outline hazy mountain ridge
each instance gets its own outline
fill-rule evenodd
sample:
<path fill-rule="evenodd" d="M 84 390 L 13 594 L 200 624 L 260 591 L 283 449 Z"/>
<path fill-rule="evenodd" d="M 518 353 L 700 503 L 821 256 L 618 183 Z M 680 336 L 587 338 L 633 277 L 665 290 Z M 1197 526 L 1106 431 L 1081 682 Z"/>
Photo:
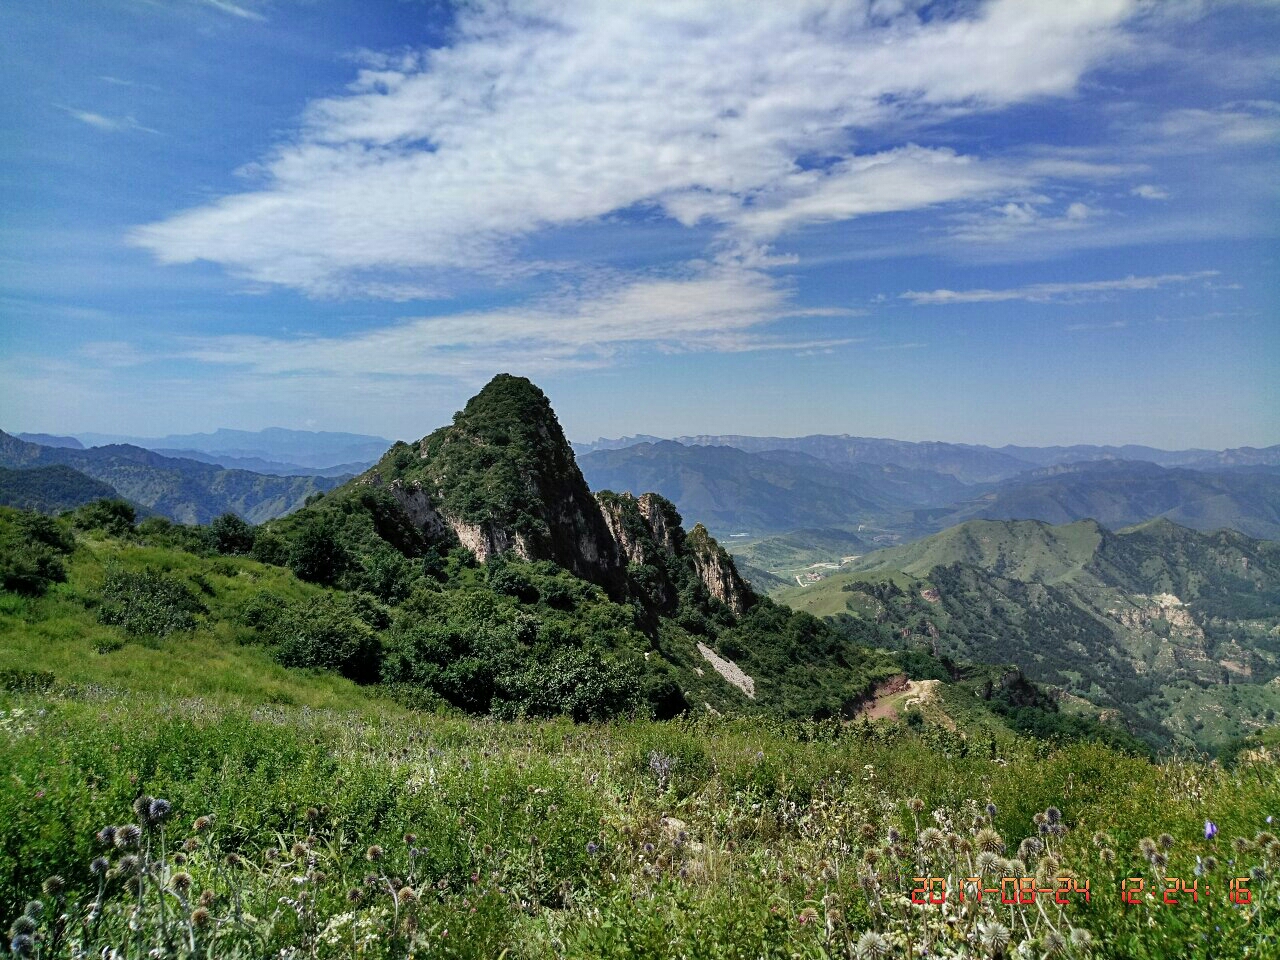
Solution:
<path fill-rule="evenodd" d="M 120 495 L 148 509 L 182 523 L 207 523 L 223 513 L 232 512 L 255 524 L 279 516 L 301 507 L 308 497 L 336 486 L 339 480 L 313 477 L 279 477 L 223 468 L 194 460 L 166 457 L 142 448 L 125 445 L 102 446 L 83 450 L 48 447 L 27 443 L 0 431 L 0 466 L 16 469 L 57 465 L 65 465 L 112 487 Z"/>
<path fill-rule="evenodd" d="M 939 441 L 904 441 L 887 438 L 869 438 L 843 434 L 794 437 L 765 437 L 745 435 L 695 435 L 670 438 L 683 445 L 730 446 L 752 453 L 770 450 L 795 450 L 834 463 L 889 463 L 949 474 L 966 483 L 989 483 L 1008 479 L 1029 470 L 1064 463 L 1103 460 L 1139 460 L 1170 467 L 1209 469 L 1231 466 L 1280 466 L 1280 444 L 1262 448 L 1242 447 L 1217 451 L 1198 448 L 1167 450 L 1136 444 L 1114 446 L 1085 444 L 1036 447 L 1010 444 L 1000 447 Z M 621 449 L 644 442 L 657 443 L 664 438 L 643 435 L 575 444 L 580 455 L 600 450 Z"/>
<path fill-rule="evenodd" d="M 390 440 L 378 436 L 329 431 L 310 431 L 274 427 L 256 431 L 221 428 L 211 432 L 150 437 L 89 433 L 78 434 L 78 439 L 88 446 L 131 445 L 158 452 L 173 451 L 193 451 L 207 455 L 221 464 L 223 458 L 264 461 L 290 465 L 296 468 L 326 469 L 341 465 L 360 463 L 366 466 L 377 460 L 391 444 Z"/>

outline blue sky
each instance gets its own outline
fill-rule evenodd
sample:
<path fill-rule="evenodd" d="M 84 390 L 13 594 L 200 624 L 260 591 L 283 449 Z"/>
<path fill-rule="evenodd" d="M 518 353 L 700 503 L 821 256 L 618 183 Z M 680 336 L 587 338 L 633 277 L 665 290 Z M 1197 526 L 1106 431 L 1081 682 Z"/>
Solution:
<path fill-rule="evenodd" d="M 1280 5 L 1185 0 L 738 2 L 411 2 L 407 0 L 100 0 L 0 6 L 0 125 L 0 429 L 147 434 L 278 425 L 417 438 L 440 424 L 495 372 L 528 374 L 548 392 L 571 438 L 647 433 L 849 434 L 988 443 L 1142 442 L 1171 448 L 1280 443 Z"/>

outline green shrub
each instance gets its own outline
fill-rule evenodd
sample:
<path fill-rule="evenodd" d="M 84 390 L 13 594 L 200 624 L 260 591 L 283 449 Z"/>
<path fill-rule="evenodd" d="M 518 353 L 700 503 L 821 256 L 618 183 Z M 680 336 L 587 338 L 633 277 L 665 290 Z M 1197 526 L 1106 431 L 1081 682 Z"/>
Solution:
<path fill-rule="evenodd" d="M 66 581 L 66 568 L 62 559 L 74 549 L 74 539 L 53 519 L 34 513 L 5 509 L 0 514 L 0 587 L 8 591 L 29 595 L 41 595 L 52 583 Z"/>
<path fill-rule="evenodd" d="M 186 585 L 174 577 L 150 570 L 134 572 L 117 569 L 109 572 L 104 580 L 99 618 L 102 623 L 121 627 L 131 636 L 164 637 L 176 632 L 192 630 L 196 625 L 196 614 L 207 613 L 206 609 Z"/>

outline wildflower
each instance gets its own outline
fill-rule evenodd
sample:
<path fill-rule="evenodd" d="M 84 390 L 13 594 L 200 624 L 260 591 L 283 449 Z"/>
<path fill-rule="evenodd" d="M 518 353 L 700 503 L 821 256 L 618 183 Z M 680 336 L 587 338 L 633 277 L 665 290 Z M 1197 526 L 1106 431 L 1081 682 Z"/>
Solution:
<path fill-rule="evenodd" d="M 117 872 L 121 875 L 127 875 L 135 873 L 139 871 L 142 864 L 139 857 L 131 853 L 120 858 L 117 862 L 116 866 Z"/>
<path fill-rule="evenodd" d="M 1060 810 L 1057 807 L 1051 806 L 1046 809 L 1045 814 L 1048 823 L 1053 824 L 1058 823 L 1061 819 L 1062 815 Z"/>
<path fill-rule="evenodd" d="M 418 839 L 416 834 L 412 833 L 405 833 L 403 839 L 405 844 L 411 846 L 415 845 Z"/>
<path fill-rule="evenodd" d="M 593 841 L 586 843 L 586 852 L 591 855 L 596 855 L 599 850 L 598 844 Z"/>
<path fill-rule="evenodd" d="M 643 846 L 643 852 L 647 855 L 652 855 L 655 851 L 655 845 L 651 842 L 646 842 Z"/>
<path fill-rule="evenodd" d="M 1156 851 L 1155 841 L 1148 837 L 1144 837 L 1138 842 L 1139 850 L 1145 859 L 1150 860 Z"/>
<path fill-rule="evenodd" d="M 982 874 L 987 875 L 995 873 L 1000 862 L 1000 857 L 992 851 L 985 850 L 980 852 L 977 858 L 977 866 Z"/>
<path fill-rule="evenodd" d="M 398 902 L 402 904 L 408 904 L 417 901 L 417 894 L 410 887 L 406 886 L 398 890 L 397 897 Z"/>
<path fill-rule="evenodd" d="M 184 871 L 175 874 L 170 880 L 170 884 L 175 891 L 180 894 L 184 894 L 188 892 L 191 887 L 193 880 L 190 874 Z"/>
<path fill-rule="evenodd" d="M 855 955 L 861 960 L 888 956 L 892 948 L 888 940 L 875 931 L 866 931 L 858 940 L 854 949 Z"/>
<path fill-rule="evenodd" d="M 172 815 L 172 806 L 170 802 L 166 800 L 157 798 L 152 800 L 149 806 L 148 815 L 148 823 L 155 826 L 162 824 Z"/>
<path fill-rule="evenodd" d="M 10 951 L 14 956 L 25 958 L 31 956 L 34 948 L 34 940 L 29 934 L 20 934 L 13 937 L 10 946 Z"/>
<path fill-rule="evenodd" d="M 104 857 L 99 856 L 90 862 L 90 870 L 93 875 L 100 876 L 104 875 L 108 870 L 110 865 L 108 860 Z"/>
<path fill-rule="evenodd" d="M 32 900 L 27 903 L 24 909 L 24 914 L 32 919 L 36 919 L 40 917 L 44 910 L 44 904 L 38 900 Z"/>
<path fill-rule="evenodd" d="M 887 834 L 889 842 L 893 844 L 897 843 L 901 836 L 899 831 L 895 827 L 890 827 Z"/>
<path fill-rule="evenodd" d="M 295 842 L 292 846 L 290 852 L 294 859 L 300 859 L 306 856 L 308 849 L 304 843 L 300 842 Z"/>
<path fill-rule="evenodd" d="M 1217 824 L 1210 820 L 1206 820 L 1204 826 L 1204 835 L 1205 839 L 1210 840 L 1215 838 L 1218 832 Z"/>
<path fill-rule="evenodd" d="M 199 900 L 200 905 L 207 908 L 212 907 L 216 901 L 216 894 L 210 889 L 204 889 L 200 895 Z"/>
<path fill-rule="evenodd" d="M 305 813 L 305 817 L 306 821 L 311 822 L 320 818 L 320 811 L 315 807 L 309 807 Z"/>
<path fill-rule="evenodd" d="M 191 915 L 191 921 L 194 927 L 201 929 L 209 925 L 211 921 L 211 915 L 209 910 L 202 906 L 196 908 Z"/>
<path fill-rule="evenodd" d="M 936 828 L 930 827 L 921 832 L 919 838 L 919 842 L 922 849 L 928 852 L 933 853 L 940 851 L 945 847 L 946 843 L 945 835 Z"/>
<path fill-rule="evenodd" d="M 239 867 L 243 865 L 243 859 L 238 854 L 231 852 L 226 855 L 225 860 L 226 866 L 234 868 Z"/>
<path fill-rule="evenodd" d="M 1067 947 L 1067 940 L 1058 930 L 1050 930 L 1045 935 L 1043 939 L 1042 945 L 1045 951 L 1046 955 L 1051 957 L 1060 955 L 1066 951 Z"/>
<path fill-rule="evenodd" d="M 923 812 L 925 805 L 923 801 L 918 797 L 912 797 L 908 802 L 909 809 L 914 813 L 919 813 Z"/>
<path fill-rule="evenodd" d="M 997 920 L 983 925 L 980 929 L 980 937 L 984 946 L 995 952 L 1003 951 L 1010 943 L 1011 935 L 1009 929 Z"/>
<path fill-rule="evenodd" d="M 376 862 L 382 859 L 385 850 L 380 846 L 375 844 L 368 847 L 365 854 L 367 860 L 371 862 Z"/>
<path fill-rule="evenodd" d="M 1253 866 L 1250 871 L 1250 876 L 1253 881 L 1260 882 L 1266 879 L 1266 870 L 1261 866 Z"/>
<path fill-rule="evenodd" d="M 178 852 L 173 855 L 173 863 L 178 866 L 185 866 L 188 860 L 186 854 L 182 852 Z"/>
<path fill-rule="evenodd" d="M 1005 849 L 1005 843 L 998 833 L 990 828 L 985 828 L 977 833 L 974 839 L 974 844 L 977 849 L 995 854 L 1003 853 Z"/>
<path fill-rule="evenodd" d="M 1218 865 L 1216 858 L 1212 856 L 1204 858 L 1203 864 L 1205 871 L 1212 871 L 1216 869 Z"/>
<path fill-rule="evenodd" d="M 149 819 L 151 805 L 153 801 L 152 797 L 148 795 L 143 795 L 134 800 L 132 807 L 134 812 L 141 822 L 145 822 Z"/>
<path fill-rule="evenodd" d="M 37 925 L 34 919 L 30 916 L 26 914 L 22 914 L 15 920 L 10 929 L 10 936 L 14 937 L 25 934 L 34 934 L 37 929 Z"/>
<path fill-rule="evenodd" d="M 1248 853 L 1252 847 L 1252 843 L 1247 838 L 1241 837 L 1233 838 L 1232 845 L 1236 853 L 1242 855 Z"/>
<path fill-rule="evenodd" d="M 212 816 L 204 815 L 197 818 L 193 824 L 193 830 L 198 833 L 204 832 L 210 828 L 212 824 Z"/>
<path fill-rule="evenodd" d="M 137 825 L 129 824 L 117 828 L 114 833 L 114 841 L 117 848 L 121 849 L 125 849 L 137 843 L 143 833 Z"/>
<path fill-rule="evenodd" d="M 985 808 L 987 816 L 993 820 L 997 813 L 997 806 L 993 803 L 988 803 Z"/>
<path fill-rule="evenodd" d="M 363 892 L 358 888 L 352 888 L 347 891 L 346 898 L 349 903 L 354 904 L 359 904 L 363 898 Z"/>
<path fill-rule="evenodd" d="M 1092 946 L 1093 939 L 1092 935 L 1087 929 L 1076 927 L 1070 929 L 1069 935 L 1072 946 L 1077 950 L 1086 951 Z"/>
<path fill-rule="evenodd" d="M 65 889 L 66 881 L 62 876 L 54 874 L 47 878 L 42 885 L 42 889 L 46 896 L 56 897 Z"/>
<path fill-rule="evenodd" d="M 1168 860 L 1167 855 L 1160 851 L 1157 851 L 1149 857 L 1150 864 L 1157 869 L 1161 869 L 1167 866 Z"/>
<path fill-rule="evenodd" d="M 1158 844 L 1167 851 L 1171 849 L 1174 844 L 1174 839 L 1169 833 L 1162 833 L 1158 838 Z"/>
<path fill-rule="evenodd" d="M 108 825 L 97 832 L 95 836 L 99 843 L 109 846 L 114 844 L 116 837 L 116 827 Z"/>
<path fill-rule="evenodd" d="M 802 925 L 818 920 L 818 912 L 815 907 L 810 906 L 802 909 L 797 917 L 798 922 Z"/>

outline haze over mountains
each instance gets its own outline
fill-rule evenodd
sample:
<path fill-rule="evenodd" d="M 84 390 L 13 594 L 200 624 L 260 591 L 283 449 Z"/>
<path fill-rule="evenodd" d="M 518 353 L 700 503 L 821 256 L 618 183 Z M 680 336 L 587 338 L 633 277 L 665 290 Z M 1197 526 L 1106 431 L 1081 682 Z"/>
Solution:
<path fill-rule="evenodd" d="M 731 437 L 686 437 L 679 441 L 601 441 L 579 449 L 581 466 L 591 484 L 625 490 L 654 489 L 673 500 L 683 510 L 703 517 L 716 534 L 762 536 L 804 527 L 840 527 L 890 539 L 910 540 L 972 518 L 1038 519 L 1058 524 L 1091 517 L 1111 526 L 1133 524 L 1163 516 L 1202 531 L 1226 527 L 1261 538 L 1280 538 L 1280 445 L 1259 449 L 1162 451 L 1130 447 L 993 448 L 967 445 L 824 436 L 789 438 Z M 1118 453 L 1146 454 L 1151 460 L 1117 458 Z"/>

